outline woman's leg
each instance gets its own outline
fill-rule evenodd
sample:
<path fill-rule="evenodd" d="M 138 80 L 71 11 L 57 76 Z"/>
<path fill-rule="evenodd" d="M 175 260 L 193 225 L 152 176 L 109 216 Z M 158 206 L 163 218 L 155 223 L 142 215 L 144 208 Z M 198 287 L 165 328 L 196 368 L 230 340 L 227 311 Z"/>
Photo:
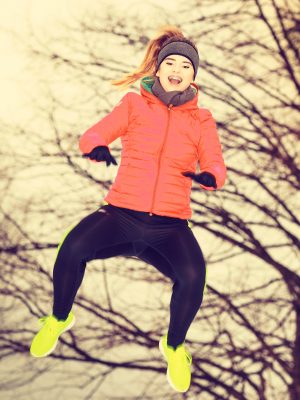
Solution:
<path fill-rule="evenodd" d="M 155 243 L 155 239 L 151 241 L 151 245 L 156 252 L 161 256 L 156 258 L 148 249 L 148 259 L 152 260 L 151 264 L 157 262 L 157 268 L 160 269 L 160 264 L 171 267 L 174 275 L 173 291 L 170 306 L 170 322 L 168 332 L 168 345 L 175 347 L 184 342 L 187 332 L 200 307 L 202 302 L 206 276 L 206 266 L 202 251 L 191 229 L 187 226 L 181 226 L 178 228 L 170 228 L 170 232 L 166 236 L 166 240 L 160 240 Z"/>
<path fill-rule="evenodd" d="M 87 262 L 98 258 L 103 258 L 115 255 L 122 254 L 122 251 L 129 253 L 130 242 L 126 244 L 126 238 L 119 228 L 118 224 L 117 217 L 104 206 L 81 220 L 80 222 L 65 233 L 60 243 L 53 271 L 53 285 L 54 289 L 53 314 L 57 319 L 66 319 L 71 310 L 77 292 L 82 282 Z"/>

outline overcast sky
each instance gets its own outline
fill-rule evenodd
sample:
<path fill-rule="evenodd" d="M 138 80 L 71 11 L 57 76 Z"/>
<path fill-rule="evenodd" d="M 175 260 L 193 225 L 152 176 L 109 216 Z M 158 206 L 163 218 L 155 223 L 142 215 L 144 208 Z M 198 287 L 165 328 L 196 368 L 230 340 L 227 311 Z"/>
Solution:
<path fill-rule="evenodd" d="M 99 7 L 103 7 L 108 4 L 116 9 L 116 12 L 126 11 L 126 16 L 131 12 L 141 11 L 142 15 L 147 13 L 147 7 L 154 5 L 162 7 L 169 12 L 174 13 L 174 23 L 176 23 L 176 8 L 183 2 L 180 0 L 164 1 L 158 0 L 150 0 L 141 2 L 136 0 L 100 0 L 8 0 L 0 0 L 1 11 L 0 18 L 1 27 L 0 36 L 0 45 L 1 55 L 0 72 L 1 94 L 2 99 L 0 105 L 0 119 L 10 123 L 13 114 L 14 121 L 21 121 L 26 107 L 26 92 L 24 90 L 32 91 L 30 72 L 27 70 L 26 65 L 31 61 L 22 48 L 14 38 L 12 32 L 22 36 L 25 42 L 28 35 L 28 20 L 33 30 L 37 33 L 38 37 L 42 37 L 43 32 L 54 30 L 55 25 L 61 22 L 65 23 L 69 21 L 74 17 L 79 17 L 87 11 L 90 12 L 95 8 L 99 11 Z M 30 110 L 30 101 L 28 101 L 27 109 Z"/>

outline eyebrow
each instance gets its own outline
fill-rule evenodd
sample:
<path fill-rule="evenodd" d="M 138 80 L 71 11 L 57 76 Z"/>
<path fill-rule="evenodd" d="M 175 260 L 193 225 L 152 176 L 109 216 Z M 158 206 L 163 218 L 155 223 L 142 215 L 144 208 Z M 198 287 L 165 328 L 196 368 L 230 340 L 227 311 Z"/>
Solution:
<path fill-rule="evenodd" d="M 170 60 L 175 61 L 175 59 L 170 57 L 168 57 L 164 60 Z M 183 63 L 187 63 L 192 65 L 193 64 L 189 61 L 183 61 Z"/>

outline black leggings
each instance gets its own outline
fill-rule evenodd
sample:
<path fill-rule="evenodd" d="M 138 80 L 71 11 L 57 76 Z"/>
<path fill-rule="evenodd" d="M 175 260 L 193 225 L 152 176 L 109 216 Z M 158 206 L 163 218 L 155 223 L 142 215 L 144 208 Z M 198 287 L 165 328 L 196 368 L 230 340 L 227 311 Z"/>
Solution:
<path fill-rule="evenodd" d="M 150 216 L 149 213 L 136 211 L 118 207 L 109 204 L 101 207 L 97 210 L 84 218 L 67 232 L 61 240 L 58 250 L 53 272 L 54 297 L 53 304 L 53 315 L 60 319 L 66 319 L 72 307 L 77 292 L 82 282 L 87 262 L 96 259 L 105 259 L 116 256 L 134 256 L 152 265 L 163 274 L 174 282 L 170 304 L 170 320 L 168 332 L 168 344 L 174 347 L 184 342 L 188 330 L 202 302 L 206 279 L 206 265 L 201 249 L 186 220 L 171 217 L 154 215 Z"/>

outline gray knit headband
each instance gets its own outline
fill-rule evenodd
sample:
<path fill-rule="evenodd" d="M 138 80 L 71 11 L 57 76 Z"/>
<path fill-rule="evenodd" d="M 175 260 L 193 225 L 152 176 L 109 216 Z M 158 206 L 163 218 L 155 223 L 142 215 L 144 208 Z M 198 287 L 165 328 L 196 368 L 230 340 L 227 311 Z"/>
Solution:
<path fill-rule="evenodd" d="M 158 55 L 157 64 L 157 69 L 155 70 L 158 70 L 161 63 L 166 57 L 173 54 L 182 55 L 186 57 L 192 62 L 194 70 L 194 79 L 196 78 L 197 72 L 199 65 L 199 56 L 196 50 L 189 43 L 180 41 L 175 41 L 177 42 L 172 42 L 164 46 L 160 51 Z"/>

